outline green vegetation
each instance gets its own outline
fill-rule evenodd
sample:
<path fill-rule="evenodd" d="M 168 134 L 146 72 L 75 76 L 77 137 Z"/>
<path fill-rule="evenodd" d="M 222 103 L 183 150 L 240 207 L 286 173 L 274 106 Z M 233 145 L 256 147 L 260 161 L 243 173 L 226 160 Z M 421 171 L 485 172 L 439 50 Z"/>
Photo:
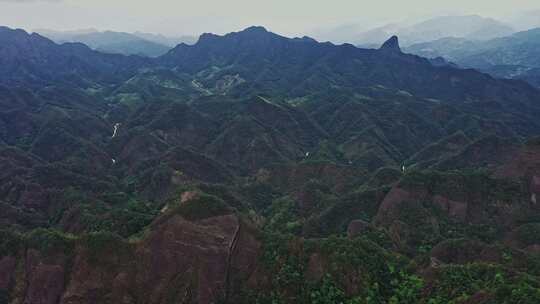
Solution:
<path fill-rule="evenodd" d="M 111 267 L 116 267 L 122 264 L 131 262 L 132 247 L 125 239 L 114 233 L 104 231 L 100 232 L 94 232 L 83 235 L 80 240 L 80 244 L 87 250 L 88 258 L 89 262 L 97 265 Z"/>
<path fill-rule="evenodd" d="M 123 243 L 123 239 L 116 234 L 109 232 L 91 232 L 93 233 L 86 234 L 83 238 L 83 243 L 87 246 L 88 250 L 96 254 L 98 254 L 103 251 L 103 252 L 108 249 L 112 249 L 116 248 L 119 244 Z"/>
<path fill-rule="evenodd" d="M 504 179 L 496 179 L 491 177 L 489 172 L 483 169 L 471 170 L 448 171 L 444 172 L 431 170 L 425 171 L 412 170 L 406 173 L 401 181 L 402 186 L 408 187 L 423 186 L 431 193 L 444 195 L 455 200 L 462 200 L 467 198 L 473 194 L 477 196 L 477 200 L 487 200 L 492 199 L 510 202 L 518 202 L 524 198 L 525 189 L 525 185 L 519 181 Z"/>
<path fill-rule="evenodd" d="M 16 232 L 9 230 L 5 230 L 1 229 L 0 232 L 0 256 L 15 255 L 21 246 L 22 240 L 22 235 Z"/>
<path fill-rule="evenodd" d="M 257 182 L 244 185 L 240 190 L 242 194 L 246 196 L 250 203 L 253 209 L 260 212 L 267 208 L 271 204 L 274 199 L 278 198 L 279 194 L 272 186 L 267 183 Z"/>
<path fill-rule="evenodd" d="M 232 209 L 221 199 L 215 196 L 202 193 L 198 193 L 194 198 L 182 203 L 173 210 L 174 213 L 178 214 L 187 219 L 193 221 L 202 220 L 210 217 L 229 214 L 232 212 Z"/>
<path fill-rule="evenodd" d="M 321 240 L 303 241 L 293 237 L 281 235 L 267 235 L 262 261 L 272 278 L 271 285 L 262 290 L 246 294 L 244 303 L 300 303 L 389 304 L 414 304 L 418 303 L 435 304 L 460 303 L 482 292 L 495 303 L 537 303 L 540 299 L 540 283 L 536 278 L 520 273 L 516 273 L 502 266 L 482 263 L 475 263 L 463 265 L 450 265 L 435 269 L 435 277 L 426 282 L 424 278 L 414 274 L 414 269 L 405 257 L 393 255 L 366 239 L 362 238 L 352 240 L 335 237 Z M 313 270 L 310 260 L 314 253 L 317 257 L 315 260 L 324 265 L 325 272 L 320 279 L 306 276 Z"/>
<path fill-rule="evenodd" d="M 367 239 L 356 239 L 352 240 L 334 237 L 328 239 L 303 241 L 296 238 L 284 235 L 267 235 L 264 242 L 265 246 L 262 261 L 268 272 L 272 274 L 271 286 L 267 287 L 268 293 L 263 290 L 246 295 L 244 303 L 343 303 L 347 304 L 366 303 L 418 303 L 424 283 L 421 279 L 405 270 L 402 258 L 391 254 Z M 324 264 L 326 270 L 322 277 L 318 279 L 307 276 L 312 266 L 310 260 L 315 257 L 316 261 Z"/>
<path fill-rule="evenodd" d="M 468 299 L 479 292 L 483 292 L 489 295 L 493 299 L 494 303 L 537 303 L 540 299 L 540 286 L 538 281 L 522 274 L 513 274 L 500 266 L 478 263 L 466 265 L 453 265 L 443 267 L 438 274 L 438 279 L 430 291 L 431 303 L 457 303 Z"/>
<path fill-rule="evenodd" d="M 73 236 L 54 229 L 39 228 L 22 234 L 7 230 L 0 230 L 0 257 L 9 255 L 16 256 L 22 249 L 35 249 L 47 255 L 48 254 L 63 253 L 67 255 L 72 254 L 75 244 L 76 237 Z"/>
<path fill-rule="evenodd" d="M 267 217 L 267 223 L 265 226 L 266 229 L 270 231 L 286 233 L 298 233 L 301 228 L 301 223 L 299 219 L 297 207 L 297 203 L 288 197 L 283 197 L 273 201 L 271 205 L 266 212 L 268 216 Z"/>
<path fill-rule="evenodd" d="M 517 236 L 516 236 L 518 241 L 522 242 L 525 246 L 529 246 L 535 244 L 540 244 L 540 223 L 528 223 L 530 224 L 525 224 L 519 227 L 516 231 Z"/>
<path fill-rule="evenodd" d="M 291 40 L 254 28 L 222 37 L 207 35 L 196 46 L 179 46 L 163 57 L 151 61 L 135 56 L 110 56 L 69 44 L 58 46 L 37 36 L 1 28 L 0 41 L 8 46 L 0 77 L 0 258 L 9 255 L 17 259 L 19 285 L 26 286 L 32 277 L 23 261 L 27 249 L 38 250 L 47 262 L 64 254 L 70 263 L 87 257 L 92 266 L 103 270 L 103 289 L 89 290 L 92 303 L 111 302 L 109 287 L 125 283 L 128 296 L 118 301 L 138 303 L 149 302 L 132 295 L 143 277 L 157 275 L 169 281 L 155 287 L 168 293 L 155 295 L 158 302 L 187 302 L 198 297 L 196 288 L 220 285 L 225 281 L 227 290 L 211 290 L 210 295 L 225 293 L 228 301 L 249 285 L 243 303 L 354 304 L 460 304 L 483 296 L 490 303 L 539 303 L 540 256 L 536 252 L 540 243 L 540 208 L 531 203 L 533 177 L 539 175 L 538 145 L 540 128 L 539 92 L 518 82 L 503 82 L 471 70 L 435 67 L 430 63 L 394 50 L 368 51 L 345 45 L 320 44 L 307 38 Z M 192 236 L 211 239 L 184 239 L 171 250 L 147 243 L 146 235 L 156 235 L 162 223 L 181 217 L 205 232 Z M 156 264 L 167 268 L 169 261 L 190 265 L 183 273 L 146 273 L 147 259 L 135 266 L 139 253 L 157 249 L 174 251 Z M 231 245 L 208 224 L 210 217 L 237 214 L 240 226 Z M 356 238 L 345 238 L 352 221 L 359 225 Z M 214 263 L 226 271 L 226 279 L 212 272 Z M 0 291 L 0 304 L 8 301 L 8 292 Z M 77 277 L 67 269 L 64 277 L 69 281 Z M 14 302 L 29 301 L 23 296 Z"/>
<path fill-rule="evenodd" d="M 334 234 L 341 234 L 345 233 L 349 224 L 353 220 L 359 219 L 370 222 L 376 214 L 381 200 L 390 189 L 389 187 L 369 189 L 369 190 L 362 189 L 349 193 L 338 198 L 334 198 L 330 203 L 326 202 L 329 206 L 321 211 L 315 212 L 315 215 L 308 219 L 304 230 L 307 236 L 326 236 Z"/>
<path fill-rule="evenodd" d="M 70 208 L 77 208 L 79 211 L 79 222 L 84 228 L 84 232 L 89 232 L 108 231 L 117 233 L 125 238 L 140 232 L 151 223 L 158 213 L 158 205 L 138 200 L 134 195 L 123 192 L 105 192 L 98 197 L 89 195 L 89 193 L 78 190 L 73 187 L 68 187 L 62 194 L 59 205 L 50 220 L 51 226 L 57 225 L 61 219 Z"/>
<path fill-rule="evenodd" d="M 36 249 L 46 254 L 58 252 L 63 252 L 69 256 L 72 252 L 75 246 L 74 242 L 75 238 L 74 237 L 61 232 L 57 230 L 45 229 L 38 229 L 32 231 L 25 235 L 25 241 L 27 248 L 31 248 Z"/>

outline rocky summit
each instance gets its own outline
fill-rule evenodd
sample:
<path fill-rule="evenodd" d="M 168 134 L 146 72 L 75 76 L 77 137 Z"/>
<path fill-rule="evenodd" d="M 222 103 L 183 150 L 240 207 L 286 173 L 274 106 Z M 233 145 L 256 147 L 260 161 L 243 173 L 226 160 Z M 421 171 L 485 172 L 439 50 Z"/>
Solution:
<path fill-rule="evenodd" d="M 394 52 L 401 53 L 401 49 L 399 44 L 399 40 L 397 36 L 393 36 L 390 38 L 385 42 L 383 44 L 380 48 L 381 51 L 390 52 Z"/>
<path fill-rule="evenodd" d="M 258 26 L 223 35 L 203 34 L 194 45 L 180 44 L 158 57 L 102 53 L 78 42 L 58 44 L 38 34 L 2 27 L 0 31 L 0 303 L 80 304 L 87 303 L 350 303 L 540 303 L 540 102 L 540 90 L 521 80 L 499 79 L 472 69 L 464 69 L 442 58 L 433 61 L 401 50 L 397 36 L 392 37 L 378 49 L 362 49 L 349 44 L 321 43 L 310 37 L 288 38 Z"/>

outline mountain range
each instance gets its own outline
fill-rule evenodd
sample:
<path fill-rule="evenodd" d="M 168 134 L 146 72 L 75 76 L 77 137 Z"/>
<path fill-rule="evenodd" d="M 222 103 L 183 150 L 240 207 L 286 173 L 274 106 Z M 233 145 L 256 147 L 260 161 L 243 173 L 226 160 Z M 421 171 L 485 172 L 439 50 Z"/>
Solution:
<path fill-rule="evenodd" d="M 540 301 L 540 209 L 536 201 L 540 190 L 540 91 L 523 80 L 499 79 L 473 69 L 462 69 L 443 60 L 431 60 L 402 51 L 398 37 L 392 36 L 376 49 L 363 49 L 350 44 L 321 43 L 309 37 L 287 38 L 257 26 L 220 36 L 206 32 L 193 45 L 182 43 L 157 57 L 103 53 L 80 43 L 56 43 L 40 34 L 0 27 L 0 303 L 502 303 L 535 303 Z"/>
<path fill-rule="evenodd" d="M 538 81 L 539 77 L 538 70 L 540 67 L 540 57 L 537 50 L 540 45 L 540 28 L 536 28 L 529 30 L 516 33 L 509 36 L 494 39 L 486 41 L 475 41 L 459 38 L 445 38 L 429 42 L 412 45 L 406 49 L 406 52 L 417 54 L 421 56 L 431 58 L 442 57 L 463 67 L 474 68 L 491 74 L 500 78 L 510 78 L 523 79 L 528 81 L 534 85 L 540 85 Z"/>
<path fill-rule="evenodd" d="M 156 57 L 165 54 L 173 47 L 181 43 L 187 43 L 191 44 L 196 42 L 196 38 L 188 36 L 176 38 L 168 37 L 163 35 L 139 32 L 131 33 L 108 31 L 98 31 L 94 29 L 71 31 L 55 31 L 42 29 L 34 31 L 58 43 L 82 43 L 87 45 L 93 49 L 106 53 L 122 54 L 127 55 L 138 55 L 150 57 Z"/>
<path fill-rule="evenodd" d="M 338 42 L 347 42 L 366 47 L 371 47 L 382 44 L 387 38 L 393 35 L 399 36 L 404 46 L 409 46 L 413 44 L 431 41 L 448 37 L 469 39 L 470 40 L 486 40 L 509 35 L 515 32 L 512 26 L 500 21 L 490 18 L 474 15 L 453 15 L 451 16 L 438 16 L 419 22 L 406 22 L 392 23 L 371 29 L 366 30 L 359 26 L 352 25 L 339 27 L 333 30 L 318 33 L 317 38 L 324 40 L 328 40 Z"/>

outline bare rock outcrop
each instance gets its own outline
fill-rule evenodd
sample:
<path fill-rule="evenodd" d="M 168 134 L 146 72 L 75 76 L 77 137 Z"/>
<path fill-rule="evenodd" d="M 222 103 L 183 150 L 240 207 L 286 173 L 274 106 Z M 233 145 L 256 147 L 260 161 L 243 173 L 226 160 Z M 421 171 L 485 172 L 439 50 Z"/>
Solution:
<path fill-rule="evenodd" d="M 62 252 L 42 254 L 38 249 L 24 249 L 25 254 L 14 257 L 0 257 L 0 290 L 9 290 L 11 298 L 23 303 L 65 304 L 116 303 L 214 303 L 219 299 L 224 299 L 231 294 L 240 294 L 238 290 L 255 269 L 260 251 L 260 243 L 256 236 L 256 231 L 233 213 L 191 221 L 175 213 L 164 215 L 155 221 L 147 235 L 139 241 L 131 242 L 120 239 L 98 239 L 90 240 L 83 238 L 76 240 L 72 252 L 66 255 Z M 24 265 L 19 274 L 14 275 L 17 265 Z"/>

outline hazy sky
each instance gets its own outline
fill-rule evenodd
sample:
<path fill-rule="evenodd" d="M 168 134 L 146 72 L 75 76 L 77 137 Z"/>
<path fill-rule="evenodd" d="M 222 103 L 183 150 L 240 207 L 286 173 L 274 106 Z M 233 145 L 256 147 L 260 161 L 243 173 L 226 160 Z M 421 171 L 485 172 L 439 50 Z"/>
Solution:
<path fill-rule="evenodd" d="M 306 0 L 147 0 L 0 0 L 0 25 L 24 28 L 28 30 L 43 28 L 50 29 L 71 29 L 94 28 L 102 30 L 161 32 L 168 35 L 197 34 L 204 32 L 224 33 L 241 29 L 251 25 L 263 25 L 273 31 L 287 35 L 301 35 L 312 32 L 317 29 L 333 27 L 343 24 L 358 24 L 369 28 L 387 23 L 447 14 L 477 14 L 494 17 L 508 16 L 525 10 L 540 9 L 540 0 Z"/>

